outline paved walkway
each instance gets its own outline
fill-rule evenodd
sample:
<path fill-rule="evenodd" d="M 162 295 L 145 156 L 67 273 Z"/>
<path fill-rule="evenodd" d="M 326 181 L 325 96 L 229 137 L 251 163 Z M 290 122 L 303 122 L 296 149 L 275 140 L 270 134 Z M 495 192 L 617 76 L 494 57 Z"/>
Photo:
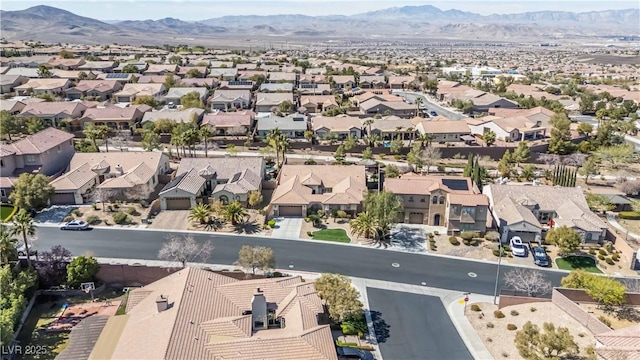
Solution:
<path fill-rule="evenodd" d="M 607 220 L 613 227 L 614 227 L 620 231 L 627 236 L 640 240 L 640 235 L 632 232 L 628 232 L 628 230 L 618 223 L 616 217 L 612 214 L 608 213 L 606 214 Z"/>
<path fill-rule="evenodd" d="M 276 225 L 272 232 L 271 237 L 289 239 L 299 239 L 302 226 L 303 222 L 303 218 L 276 218 Z"/>

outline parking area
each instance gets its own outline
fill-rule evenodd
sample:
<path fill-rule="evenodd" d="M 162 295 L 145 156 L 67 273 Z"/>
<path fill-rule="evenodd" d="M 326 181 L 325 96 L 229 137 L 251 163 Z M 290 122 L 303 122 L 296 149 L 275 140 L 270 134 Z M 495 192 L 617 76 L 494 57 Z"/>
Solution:
<path fill-rule="evenodd" d="M 403 359 L 407 360 L 430 359 L 447 359 L 462 360 L 473 359 L 450 319 L 446 310 L 439 297 L 369 288 L 367 292 L 369 305 L 380 350 L 384 359 Z"/>
<path fill-rule="evenodd" d="M 276 225 L 272 232 L 271 236 L 275 238 L 294 239 L 299 239 L 304 219 L 302 218 L 297 218 L 281 217 L 273 219 L 276 221 Z"/>

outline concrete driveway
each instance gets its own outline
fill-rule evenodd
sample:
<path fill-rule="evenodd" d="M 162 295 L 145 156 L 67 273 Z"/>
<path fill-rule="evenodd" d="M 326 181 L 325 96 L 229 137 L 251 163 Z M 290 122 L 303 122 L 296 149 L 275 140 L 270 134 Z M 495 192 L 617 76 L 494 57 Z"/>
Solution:
<path fill-rule="evenodd" d="M 282 217 L 273 219 L 276 221 L 276 225 L 272 232 L 272 237 L 276 238 L 295 239 L 299 239 L 302 226 L 304 219 L 302 218 L 285 218 Z"/>
<path fill-rule="evenodd" d="M 165 210 L 157 214 L 151 221 L 152 223 L 147 227 L 150 228 L 156 229 L 179 230 L 187 230 L 189 210 Z"/>
<path fill-rule="evenodd" d="M 426 238 L 428 233 L 433 233 L 435 230 L 442 234 L 447 232 L 447 228 L 416 224 L 396 224 L 390 232 L 391 238 L 391 246 L 399 250 L 418 253 L 427 252 Z"/>

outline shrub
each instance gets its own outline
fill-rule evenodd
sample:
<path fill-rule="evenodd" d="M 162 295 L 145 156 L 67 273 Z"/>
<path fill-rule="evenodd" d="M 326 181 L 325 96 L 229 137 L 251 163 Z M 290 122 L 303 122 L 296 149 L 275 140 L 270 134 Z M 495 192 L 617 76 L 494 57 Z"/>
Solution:
<path fill-rule="evenodd" d="M 513 316 L 518 316 L 519 314 L 519 312 L 515 310 L 511 310 L 510 314 Z"/>
<path fill-rule="evenodd" d="M 507 327 L 508 330 L 512 331 L 517 330 L 517 326 L 514 324 L 508 324 Z"/>
<path fill-rule="evenodd" d="M 477 312 L 481 311 L 481 308 L 476 304 L 472 304 L 470 308 L 471 308 L 472 311 L 476 311 Z"/>
<path fill-rule="evenodd" d="M 81 213 L 80 209 L 77 208 L 72 211 L 72 214 L 77 217 L 81 217 L 82 215 L 82 211 Z"/>
<path fill-rule="evenodd" d="M 428 233 L 427 235 L 429 239 L 433 239 L 434 238 L 434 234 L 432 233 Z"/>
<path fill-rule="evenodd" d="M 619 216 L 621 219 L 632 220 L 640 220 L 640 212 L 629 211 L 619 212 Z"/>
<path fill-rule="evenodd" d="M 449 242 L 453 245 L 458 246 L 460 244 L 458 240 L 455 236 L 451 236 L 450 238 L 449 236 Z"/>
<path fill-rule="evenodd" d="M 470 244 L 470 240 L 468 239 L 463 239 L 463 244 L 469 246 Z"/>
<path fill-rule="evenodd" d="M 486 325 L 487 328 L 494 328 L 494 324 L 492 322 L 488 322 Z"/>
<path fill-rule="evenodd" d="M 313 236 L 312 232 L 311 231 L 307 231 L 307 235 L 311 237 Z"/>
<path fill-rule="evenodd" d="M 275 229 L 276 221 L 272 219 L 267 222 L 268 227 L 273 229 L 274 227 Z"/>
<path fill-rule="evenodd" d="M 118 211 L 112 215 L 113 221 L 117 224 L 125 224 L 129 222 L 129 218 L 127 214 L 121 211 Z"/>
<path fill-rule="evenodd" d="M 141 201 L 139 202 L 141 207 L 146 208 L 148 207 L 148 205 L 147 201 L 143 200 L 139 200 Z"/>
<path fill-rule="evenodd" d="M 437 230 L 432 233 L 437 236 L 440 235 L 439 230 L 438 232 Z"/>
<path fill-rule="evenodd" d="M 598 318 L 598 320 L 602 322 L 604 324 L 609 327 L 611 327 L 611 321 L 609 319 L 602 315 L 601 314 Z"/>
<path fill-rule="evenodd" d="M 99 224 L 101 221 L 101 219 L 96 215 L 91 215 L 87 217 L 87 223 L 91 225 Z"/>
<path fill-rule="evenodd" d="M 605 258 L 606 257 L 602 254 L 598 254 L 598 256 L 597 256 L 599 260 L 604 260 Z"/>
<path fill-rule="evenodd" d="M 473 231 L 463 231 L 462 233 L 461 231 L 460 237 L 464 240 L 470 240 L 478 236 L 479 235 L 477 232 Z"/>
<path fill-rule="evenodd" d="M 65 216 L 63 220 L 63 222 L 69 222 L 74 220 L 74 219 L 73 215 L 69 214 L 70 215 Z"/>
<path fill-rule="evenodd" d="M 489 337 L 485 340 L 488 342 L 492 342 L 493 341 L 492 338 Z"/>
<path fill-rule="evenodd" d="M 596 253 L 597 253 L 595 249 L 591 249 L 587 252 L 591 255 L 596 255 Z"/>
<path fill-rule="evenodd" d="M 605 255 L 607 255 L 607 251 L 606 250 L 601 248 L 599 251 L 599 255 L 607 256 Z"/>
<path fill-rule="evenodd" d="M 618 253 L 615 253 L 611 256 L 612 260 L 616 261 L 616 262 L 620 260 L 620 257 Z"/>
<path fill-rule="evenodd" d="M 534 312 L 538 310 L 534 307 L 531 307 L 530 310 L 532 312 Z"/>
<path fill-rule="evenodd" d="M 500 235 L 498 232 L 494 231 L 490 231 L 485 234 L 484 238 L 489 241 L 493 241 L 494 242 L 499 240 L 500 236 Z"/>
<path fill-rule="evenodd" d="M 431 251 L 437 251 L 437 246 L 435 245 L 431 245 L 430 248 Z"/>
<path fill-rule="evenodd" d="M 615 262 L 614 261 L 612 258 L 605 258 L 605 262 L 609 265 L 614 265 Z"/>
<path fill-rule="evenodd" d="M 114 211 L 114 209 L 112 205 L 108 205 L 107 207 L 107 211 L 112 212 Z"/>
<path fill-rule="evenodd" d="M 494 316 L 499 319 L 505 317 L 504 313 L 499 310 L 495 310 L 494 312 Z"/>
<path fill-rule="evenodd" d="M 95 203 L 92 205 L 94 210 L 98 210 L 98 205 Z"/>
<path fill-rule="evenodd" d="M 581 332 L 581 333 L 578 334 L 578 336 L 582 338 L 583 337 L 587 334 Z"/>
<path fill-rule="evenodd" d="M 128 206 L 127 211 L 128 214 L 133 216 L 138 214 L 135 208 L 136 207 L 129 207 Z"/>

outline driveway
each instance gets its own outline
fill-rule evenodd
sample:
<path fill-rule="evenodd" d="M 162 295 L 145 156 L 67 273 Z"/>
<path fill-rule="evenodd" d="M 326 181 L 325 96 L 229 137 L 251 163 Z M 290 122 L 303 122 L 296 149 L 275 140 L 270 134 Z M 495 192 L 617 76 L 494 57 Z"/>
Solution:
<path fill-rule="evenodd" d="M 35 215 L 34 220 L 35 223 L 52 223 L 57 224 L 63 222 L 64 218 L 73 210 L 79 206 L 65 205 L 54 205 L 41 211 Z"/>
<path fill-rule="evenodd" d="M 150 228 L 156 229 L 179 230 L 187 230 L 189 210 L 166 210 L 164 211 L 160 211 L 151 221 L 152 223 L 147 227 Z"/>
<path fill-rule="evenodd" d="M 281 217 L 273 219 L 276 221 L 276 225 L 272 232 L 271 236 L 275 238 L 296 239 L 300 239 L 300 234 L 302 227 L 303 222 L 303 218 L 285 218 Z"/>
<path fill-rule="evenodd" d="M 391 246 L 399 250 L 410 252 L 419 253 L 427 252 L 426 239 L 428 234 L 438 230 L 441 234 L 446 233 L 446 229 L 447 228 L 416 224 L 397 224 L 390 230 L 391 240 Z"/>
<path fill-rule="evenodd" d="M 384 359 L 400 359 L 407 360 L 438 359 L 461 360 L 473 359 L 456 330 L 448 315 L 444 306 L 438 297 L 379 289 L 368 288 L 367 293 L 369 305 L 375 330 L 381 353 Z"/>

